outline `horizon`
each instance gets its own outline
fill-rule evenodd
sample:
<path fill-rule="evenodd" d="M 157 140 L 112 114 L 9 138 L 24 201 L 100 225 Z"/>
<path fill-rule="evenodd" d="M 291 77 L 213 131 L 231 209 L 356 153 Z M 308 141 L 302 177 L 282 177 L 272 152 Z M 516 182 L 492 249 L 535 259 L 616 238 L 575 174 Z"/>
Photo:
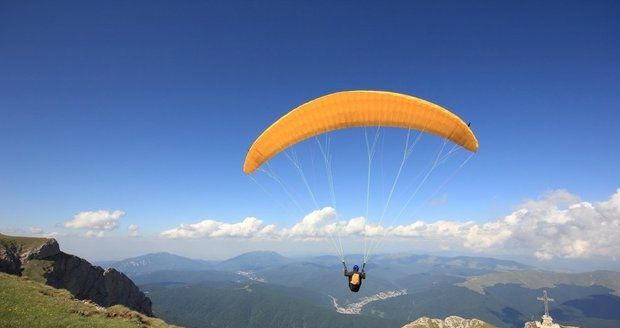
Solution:
<path fill-rule="evenodd" d="M 516 262 L 520 264 L 529 266 L 535 269 L 558 272 L 575 273 L 598 271 L 620 271 L 620 263 L 612 262 L 612 263 L 599 259 L 575 260 L 558 259 L 551 261 L 542 262 L 532 258 L 513 256 L 496 256 L 472 253 L 466 253 L 455 251 L 431 252 L 401 251 L 393 252 L 379 252 L 374 255 L 378 257 L 387 256 L 431 256 L 446 258 L 474 258 Z M 293 252 L 279 251 L 268 249 L 254 249 L 230 254 L 229 256 L 211 257 L 201 257 L 199 253 L 194 256 L 181 252 L 177 252 L 165 250 L 143 253 L 139 252 L 133 255 L 129 256 L 113 258 L 96 258 L 84 257 L 92 263 L 115 262 L 152 255 L 165 254 L 196 260 L 215 262 L 220 262 L 229 260 L 244 255 L 252 253 L 273 253 L 291 259 L 305 259 L 319 257 L 332 257 L 337 259 L 339 257 L 331 251 L 323 252 Z M 348 262 L 355 263 L 360 262 L 363 257 L 363 253 L 346 253 L 345 256 Z M 575 267 L 575 261 L 579 264 Z"/>
<path fill-rule="evenodd" d="M 286 254 L 337 254 L 329 243 L 336 231 L 346 254 L 367 251 L 367 238 L 378 252 L 406 252 L 504 258 L 542 267 L 579 270 L 599 267 L 620 270 L 620 152 L 613 150 L 620 138 L 616 124 L 620 119 L 620 20 L 620 5 L 613 1 L 577 3 L 462 3 L 454 0 L 441 3 L 398 2 L 386 7 L 371 3 L 183 3 L 164 1 L 111 2 L 106 3 L 62 1 L 51 3 L 3 2 L 0 9 L 0 234 L 55 237 L 67 252 L 98 261 L 160 251 L 196 258 L 225 258 L 260 248 Z M 334 132 L 317 141 L 332 144 L 335 191 L 329 189 L 318 145 L 309 139 L 268 162 L 285 184 L 260 171 L 248 178 L 241 169 L 250 144 L 278 118 L 309 100 L 342 90 L 384 90 L 413 95 L 445 107 L 470 124 L 481 145 L 475 156 L 425 133 L 401 177 L 398 164 L 411 134 L 405 129 L 350 129 Z M 439 149 L 440 158 L 446 146 L 446 162 L 428 179 L 417 180 Z M 379 144 L 376 162 L 367 170 L 365 135 Z M 284 155 L 296 157 L 309 176 L 301 178 Z"/>

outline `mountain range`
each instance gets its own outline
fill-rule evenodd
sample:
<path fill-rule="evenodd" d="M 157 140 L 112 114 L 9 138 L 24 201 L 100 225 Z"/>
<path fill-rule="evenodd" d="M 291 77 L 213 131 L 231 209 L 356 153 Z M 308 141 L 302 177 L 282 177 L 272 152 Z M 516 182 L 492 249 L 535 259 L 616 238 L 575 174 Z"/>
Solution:
<path fill-rule="evenodd" d="M 154 253 L 137 257 L 129 258 L 119 261 L 114 261 L 96 262 L 94 263 L 103 267 L 113 268 L 126 274 L 131 275 L 166 270 L 182 270 L 186 271 L 201 270 L 206 270 L 213 266 L 212 262 L 184 257 L 164 252 Z"/>
<path fill-rule="evenodd" d="M 336 257 L 328 256 L 289 258 L 273 252 L 251 252 L 221 262 L 186 259 L 182 260 L 173 255 L 151 254 L 131 259 L 135 264 L 127 273 L 153 301 L 153 313 L 169 322 L 189 327 L 198 327 L 205 321 L 216 327 L 241 327 L 278 326 L 272 318 L 279 318 L 291 326 L 294 321 L 308 327 L 350 326 L 371 327 L 402 326 L 424 316 L 443 318 L 454 315 L 479 319 L 499 327 L 523 327 L 525 323 L 539 317 L 543 310 L 542 305 L 537 299 L 545 288 L 556 300 L 551 306 L 551 314 L 557 321 L 576 326 L 609 328 L 620 326 L 620 316 L 615 309 L 620 308 L 620 298 L 617 294 L 620 272 L 600 271 L 581 273 L 559 273 L 541 270 L 512 261 L 481 257 L 446 257 L 411 254 L 391 254 L 377 255 L 367 267 L 368 277 L 359 293 L 351 293 L 342 274 L 342 265 Z M 174 269 L 156 270 L 166 267 L 165 258 L 176 259 Z M 122 271 L 120 262 L 110 264 Z M 224 318 L 235 312 L 235 320 Z"/>

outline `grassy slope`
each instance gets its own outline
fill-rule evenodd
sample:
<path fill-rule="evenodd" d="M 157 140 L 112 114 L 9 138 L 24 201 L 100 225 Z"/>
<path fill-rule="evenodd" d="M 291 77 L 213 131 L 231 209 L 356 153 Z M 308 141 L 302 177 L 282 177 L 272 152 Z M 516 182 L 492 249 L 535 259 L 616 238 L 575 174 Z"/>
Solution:
<path fill-rule="evenodd" d="M 10 236 L 0 234 L 0 246 L 5 246 L 14 245 L 22 251 L 28 251 L 41 245 L 47 241 L 47 238 L 24 237 Z"/>
<path fill-rule="evenodd" d="M 52 269 L 53 265 L 54 265 L 54 261 L 48 260 L 30 260 L 24 267 L 22 272 L 22 276 L 27 278 L 30 280 L 45 284 L 47 283 L 47 279 L 45 278 L 45 274 Z"/>
<path fill-rule="evenodd" d="M 0 323 L 2 327 L 130 327 L 171 327 L 161 320 L 154 318 L 150 318 L 121 306 L 115 306 L 108 308 L 99 307 L 94 304 L 76 300 L 67 291 L 53 288 L 35 281 L 20 277 L 0 273 Z"/>

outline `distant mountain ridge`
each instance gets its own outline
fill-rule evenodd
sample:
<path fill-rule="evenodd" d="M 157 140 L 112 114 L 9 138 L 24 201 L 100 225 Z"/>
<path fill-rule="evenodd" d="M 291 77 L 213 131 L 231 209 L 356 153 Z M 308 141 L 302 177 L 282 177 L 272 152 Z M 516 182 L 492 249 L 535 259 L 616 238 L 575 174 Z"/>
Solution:
<path fill-rule="evenodd" d="M 218 263 L 217 265 L 217 269 L 224 270 L 250 270 L 254 271 L 276 266 L 280 266 L 292 263 L 296 261 L 287 257 L 283 256 L 276 252 L 270 251 L 256 251 L 252 252 L 249 252 Z"/>
<path fill-rule="evenodd" d="M 254 271 L 288 264 L 296 262 L 296 260 L 283 256 L 278 253 L 270 251 L 253 251 L 222 261 L 210 261 L 198 259 L 194 259 L 166 252 L 152 253 L 125 259 L 118 261 L 108 261 L 102 262 L 102 264 L 132 276 L 160 271 L 207 271 L 211 270 L 230 271 Z"/>
<path fill-rule="evenodd" d="M 109 261 L 99 262 L 102 266 L 114 268 L 128 275 L 136 275 L 160 271 L 220 270 L 225 271 L 258 271 L 291 265 L 296 265 L 305 263 L 311 265 L 342 266 L 336 256 L 321 256 L 298 258 L 290 258 L 273 251 L 252 251 L 221 261 L 210 261 L 190 258 L 165 252 L 147 254 L 117 261 Z M 369 264 L 369 268 L 381 270 L 387 268 L 392 271 L 409 273 L 426 272 L 434 270 L 443 272 L 448 271 L 457 275 L 473 275 L 489 273 L 499 270 L 525 270 L 532 269 L 532 267 L 513 261 L 481 257 L 469 257 L 465 256 L 451 257 L 411 254 L 377 254 Z M 355 254 L 347 256 L 349 260 L 363 257 Z M 352 265 L 356 261 L 349 261 L 348 264 Z"/>
<path fill-rule="evenodd" d="M 158 253 L 152 253 L 115 262 L 107 261 L 106 264 L 110 267 L 129 275 L 154 272 L 156 271 L 169 270 L 205 270 L 213 268 L 213 262 L 197 259 L 193 259 L 165 252 L 160 252 Z"/>
<path fill-rule="evenodd" d="M 613 295 L 620 296 L 620 272 L 606 271 L 602 270 L 582 273 L 562 273 L 538 270 L 530 270 L 528 271 L 503 271 L 495 272 L 479 276 L 468 277 L 466 281 L 457 285 L 468 288 L 479 293 L 484 294 L 485 288 L 494 286 L 498 284 L 518 284 L 523 287 L 532 289 L 547 288 L 552 288 L 560 284 L 582 286 L 586 286 L 599 285 L 611 289 Z"/>
<path fill-rule="evenodd" d="M 87 299 L 105 307 L 119 304 L 148 315 L 152 315 L 151 300 L 124 274 L 114 269 L 104 269 L 92 265 L 87 261 L 76 256 L 61 252 L 56 239 L 8 236 L 0 234 L 0 272 L 27 277 L 32 280 L 47 284 L 53 287 L 66 289 L 79 299 Z"/>

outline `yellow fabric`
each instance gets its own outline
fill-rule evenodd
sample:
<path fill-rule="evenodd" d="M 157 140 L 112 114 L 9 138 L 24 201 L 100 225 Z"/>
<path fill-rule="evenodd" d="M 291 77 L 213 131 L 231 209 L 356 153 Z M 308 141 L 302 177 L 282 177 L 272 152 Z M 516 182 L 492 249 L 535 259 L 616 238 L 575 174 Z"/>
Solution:
<path fill-rule="evenodd" d="M 382 91 L 347 91 L 330 94 L 310 101 L 294 109 L 279 119 L 263 132 L 253 143 L 247 154 L 243 168 L 245 173 L 250 174 L 271 158 L 292 145 L 317 135 L 330 131 L 354 127 L 379 126 L 405 128 L 419 130 L 437 135 L 446 138 L 470 151 L 476 151 L 478 147 L 478 142 L 475 136 L 468 126 L 457 116 L 449 111 L 433 103 L 408 95 Z"/>
<path fill-rule="evenodd" d="M 351 278 L 351 284 L 354 285 L 359 285 L 360 283 L 360 274 L 356 273 L 354 273 Z"/>

